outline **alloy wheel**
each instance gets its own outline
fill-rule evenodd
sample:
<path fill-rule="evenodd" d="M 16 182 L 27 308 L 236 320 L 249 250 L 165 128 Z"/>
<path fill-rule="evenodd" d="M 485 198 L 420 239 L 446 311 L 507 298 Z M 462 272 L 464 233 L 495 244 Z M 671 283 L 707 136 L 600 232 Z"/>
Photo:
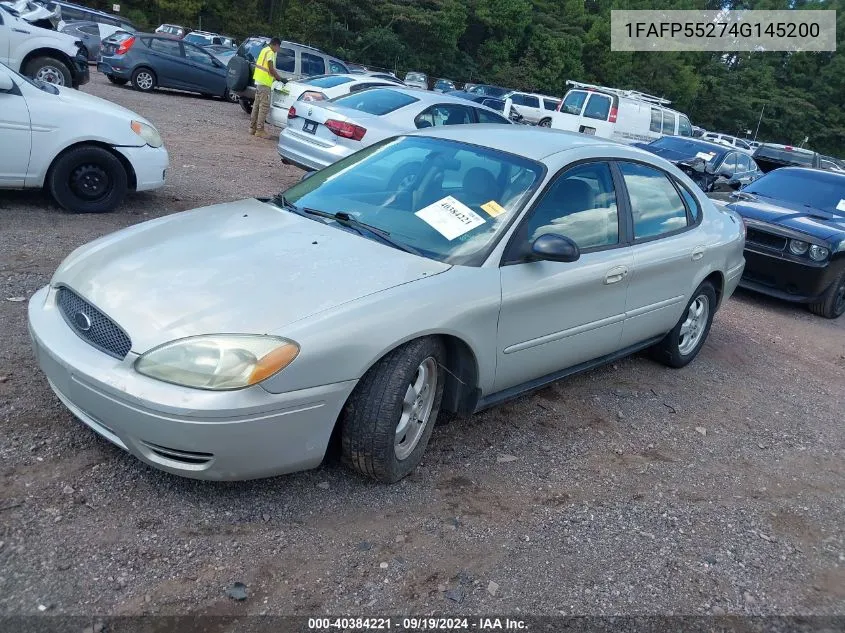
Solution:
<path fill-rule="evenodd" d="M 419 365 L 412 380 L 408 386 L 404 397 L 402 411 L 399 422 L 396 428 L 394 446 L 395 454 L 398 460 L 404 460 L 412 454 L 429 422 L 434 403 L 437 390 L 437 373 L 438 369 L 436 360 L 429 356 Z"/>
<path fill-rule="evenodd" d="M 708 297 L 702 294 L 695 298 L 689 306 L 686 319 L 682 324 L 679 332 L 678 349 L 681 355 L 685 356 L 694 351 L 700 342 L 704 334 L 708 321 L 710 309 L 710 305 Z"/>

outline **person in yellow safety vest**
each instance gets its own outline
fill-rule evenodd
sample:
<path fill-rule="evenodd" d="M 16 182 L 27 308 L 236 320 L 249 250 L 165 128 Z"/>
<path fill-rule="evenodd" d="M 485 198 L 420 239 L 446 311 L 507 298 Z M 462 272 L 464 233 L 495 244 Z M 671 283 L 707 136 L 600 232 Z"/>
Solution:
<path fill-rule="evenodd" d="M 264 132 L 264 125 L 270 106 L 271 87 L 274 80 L 282 80 L 276 69 L 276 55 L 280 47 L 281 42 L 279 38 L 274 37 L 269 42 L 260 52 L 256 62 L 253 78 L 255 85 L 255 98 L 251 114 L 250 133 L 263 138 L 269 138 Z"/>

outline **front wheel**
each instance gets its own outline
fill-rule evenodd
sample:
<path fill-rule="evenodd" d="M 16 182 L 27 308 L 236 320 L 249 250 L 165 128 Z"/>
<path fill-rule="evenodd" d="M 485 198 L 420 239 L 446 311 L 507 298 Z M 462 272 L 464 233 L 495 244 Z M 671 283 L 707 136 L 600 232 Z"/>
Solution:
<path fill-rule="evenodd" d="M 36 58 L 27 63 L 24 74 L 33 79 L 42 81 L 60 86 L 72 86 L 72 77 L 71 72 L 67 65 L 60 60 L 50 57 L 45 57 Z"/>
<path fill-rule="evenodd" d="M 717 304 L 717 299 L 715 290 L 711 282 L 705 281 L 698 287 L 675 327 L 657 344 L 651 348 L 651 355 L 657 361 L 670 367 L 677 368 L 684 367 L 696 357 L 704 343 L 711 327 Z"/>
<path fill-rule="evenodd" d="M 817 315 L 830 319 L 835 319 L 845 313 L 845 270 L 843 270 L 839 277 L 831 286 L 819 302 L 809 304 L 808 307 L 810 311 Z"/>
<path fill-rule="evenodd" d="M 114 154 L 100 147 L 90 146 L 82 146 L 70 150 L 61 155 L 52 166 L 47 179 L 46 186 L 58 204 L 68 211 L 80 213 L 97 213 L 113 211 L 123 200 L 128 188 L 128 178 L 124 166 Z"/>
<path fill-rule="evenodd" d="M 251 114 L 253 106 L 253 101 L 245 99 L 239 99 L 240 106 L 245 113 Z"/>
<path fill-rule="evenodd" d="M 420 462 L 432 432 L 439 411 L 443 393 L 445 349 L 441 339 L 428 337 L 409 342 L 385 356 L 364 375 L 347 402 L 341 416 L 341 442 L 344 461 L 363 474 L 385 483 L 394 483 L 412 472 Z"/>
<path fill-rule="evenodd" d="M 539 127 L 543 127 L 550 128 L 551 126 L 551 120 L 550 118 L 546 118 L 539 121 L 538 125 Z"/>

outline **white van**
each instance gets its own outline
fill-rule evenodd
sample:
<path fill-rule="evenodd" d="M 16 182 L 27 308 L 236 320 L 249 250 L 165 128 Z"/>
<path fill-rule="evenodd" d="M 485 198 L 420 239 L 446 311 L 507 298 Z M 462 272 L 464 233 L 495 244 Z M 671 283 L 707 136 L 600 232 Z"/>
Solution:
<path fill-rule="evenodd" d="M 672 102 L 662 98 L 635 91 L 617 89 L 570 81 L 566 84 L 572 86 L 561 103 L 557 112 L 551 113 L 551 128 L 578 132 L 608 138 L 630 144 L 641 142 L 648 142 L 665 135 L 692 136 L 692 126 L 687 115 L 665 107 Z"/>

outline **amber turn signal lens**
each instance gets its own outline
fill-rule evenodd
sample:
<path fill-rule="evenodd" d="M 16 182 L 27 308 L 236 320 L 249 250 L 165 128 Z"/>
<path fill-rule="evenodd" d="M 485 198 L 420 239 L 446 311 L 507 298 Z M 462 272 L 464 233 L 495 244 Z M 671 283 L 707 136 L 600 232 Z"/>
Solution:
<path fill-rule="evenodd" d="M 287 366 L 295 359 L 298 354 L 299 350 L 298 346 L 291 344 L 286 344 L 270 352 L 258 360 L 248 381 L 250 385 L 258 383 L 271 376 Z"/>

